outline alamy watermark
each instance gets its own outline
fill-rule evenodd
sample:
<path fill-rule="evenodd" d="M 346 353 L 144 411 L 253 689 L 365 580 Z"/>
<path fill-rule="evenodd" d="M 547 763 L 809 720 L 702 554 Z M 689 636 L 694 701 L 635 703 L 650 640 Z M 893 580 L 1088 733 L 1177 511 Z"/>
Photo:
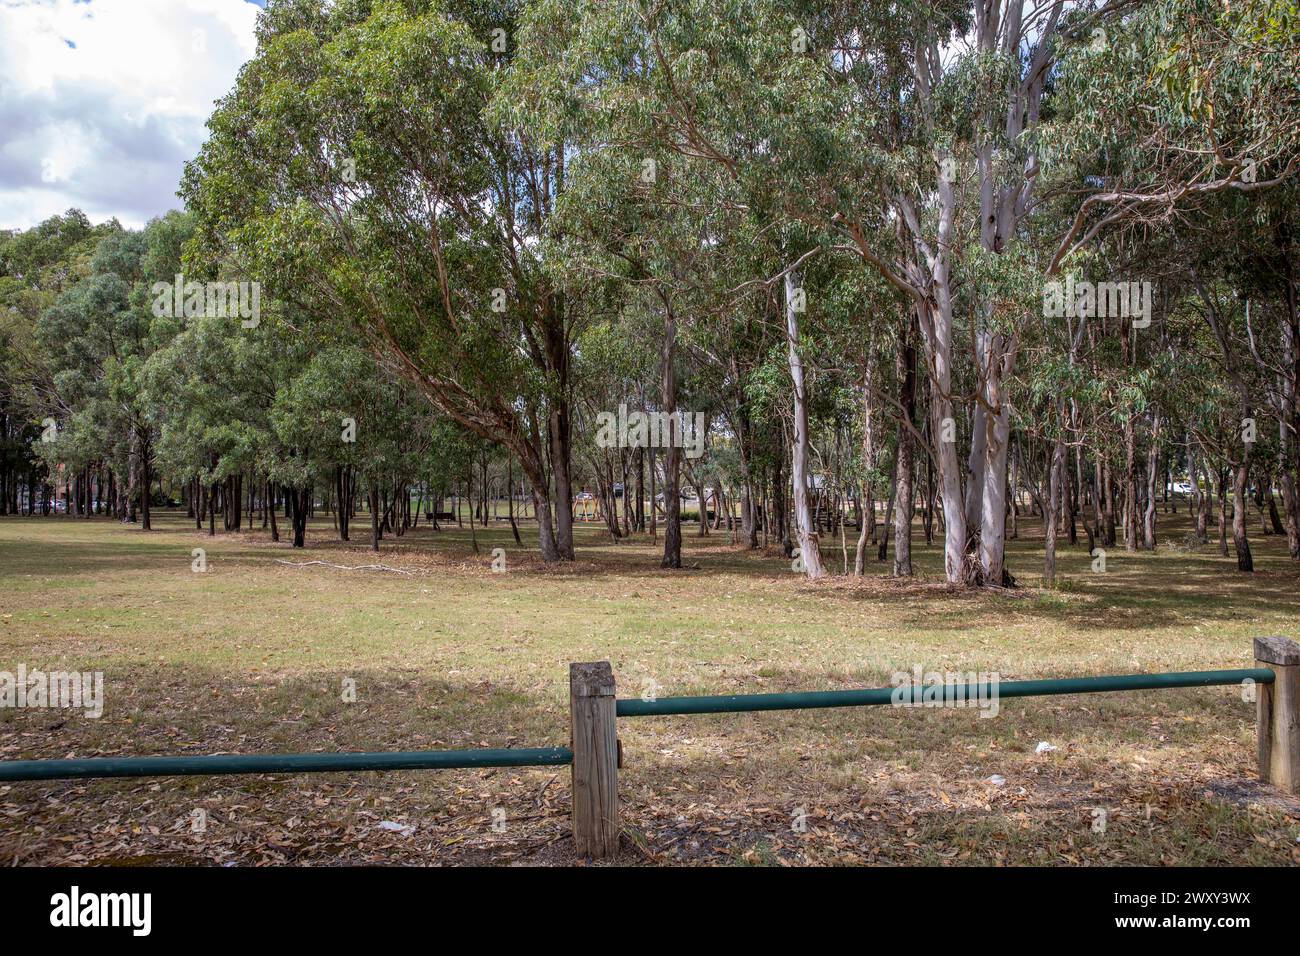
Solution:
<path fill-rule="evenodd" d="M 155 317 L 192 318 L 240 318 L 242 328 L 256 328 L 260 323 L 260 283 L 245 281 L 207 282 L 185 281 L 183 274 L 176 274 L 172 283 L 155 282 L 150 290 L 154 297 L 152 312 Z"/>
<path fill-rule="evenodd" d="M 104 676 L 102 672 L 28 671 L 26 665 L 20 664 L 16 673 L 0 670 L 0 708 L 17 708 L 84 709 L 86 717 L 95 718 L 102 716 L 104 700 L 103 692 Z"/>
<path fill-rule="evenodd" d="M 1151 323 L 1152 301 L 1152 284 L 1148 281 L 1103 282 L 1077 281 L 1069 274 L 1064 281 L 1054 280 L 1045 283 L 1043 290 L 1043 316 L 1049 318 L 1075 316 L 1084 318 L 1101 317 L 1133 317 L 1133 328 L 1148 328 Z"/>
<path fill-rule="evenodd" d="M 894 707 L 960 708 L 979 708 L 981 718 L 995 717 L 999 710 L 999 694 L 1000 676 L 998 672 L 981 672 L 927 671 L 918 663 L 911 672 L 897 671 L 890 676 L 894 688 L 890 702 Z"/>
<path fill-rule="evenodd" d="M 596 414 L 598 429 L 595 441 L 598 447 L 605 448 L 623 447 L 660 448 L 676 447 L 683 448 L 687 458 L 694 459 L 703 456 L 706 429 L 704 412 L 654 412 L 628 411 L 626 404 L 620 404 L 617 412 L 602 411 Z"/>
<path fill-rule="evenodd" d="M 74 884 L 67 893 L 55 893 L 50 899 L 51 911 L 49 919 L 50 926 L 58 928 L 95 927 L 129 927 L 134 937 L 148 936 L 151 931 L 152 894 L 147 892 L 116 893 L 106 892 L 83 892 Z"/>

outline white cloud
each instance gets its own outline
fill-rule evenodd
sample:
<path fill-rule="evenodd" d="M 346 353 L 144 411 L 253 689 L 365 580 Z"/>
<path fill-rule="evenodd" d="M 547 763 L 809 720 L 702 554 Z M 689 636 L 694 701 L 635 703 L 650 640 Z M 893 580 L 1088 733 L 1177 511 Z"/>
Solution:
<path fill-rule="evenodd" d="M 94 221 L 116 216 L 126 225 L 135 227 L 181 203 L 175 195 L 184 162 L 195 156 L 206 135 L 204 124 L 216 99 L 232 89 L 239 67 L 255 53 L 254 26 L 259 7 L 246 0 L 0 0 L 0 228 L 25 228 L 76 205 Z"/>

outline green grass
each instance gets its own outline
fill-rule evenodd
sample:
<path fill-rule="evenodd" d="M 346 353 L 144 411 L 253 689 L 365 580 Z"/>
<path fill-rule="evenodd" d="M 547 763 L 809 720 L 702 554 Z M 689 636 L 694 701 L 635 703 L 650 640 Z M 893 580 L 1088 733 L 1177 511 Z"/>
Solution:
<path fill-rule="evenodd" d="M 806 583 L 778 554 L 731 547 L 724 532 L 700 538 L 687 526 L 684 571 L 660 571 L 654 541 L 610 542 L 594 523 L 579 527 L 579 561 L 557 568 L 516 547 L 505 523 L 477 531 L 480 553 L 471 552 L 469 529 L 417 530 L 369 551 L 366 521 L 358 520 L 351 546 L 336 542 L 328 517 L 312 524 L 305 552 L 272 543 L 263 531 L 207 537 L 178 513 L 161 514 L 151 534 L 106 520 L 0 518 L 0 668 L 104 670 L 107 704 L 100 721 L 53 711 L 0 710 L 0 758 L 565 744 L 569 661 L 610 659 L 623 696 L 753 692 L 887 684 L 893 670 L 997 670 L 1002 679 L 1251 666 L 1251 638 L 1263 634 L 1300 635 L 1300 574 L 1277 537 L 1253 539 L 1259 573 L 1241 576 L 1215 549 L 1183 550 L 1183 516 L 1162 516 L 1161 534 L 1179 547 L 1132 555 L 1111 548 L 1105 573 L 1094 573 L 1083 547 L 1061 546 L 1061 589 L 1039 592 L 1043 541 L 1025 521 L 1007 562 L 1025 587 L 1009 594 L 953 591 L 941 583 L 941 549 L 916 539 L 917 580 L 897 583 L 872 559 L 867 578 Z M 1005 701 L 996 720 L 961 711 L 862 709 L 623 720 L 621 790 L 630 832 L 625 862 L 1296 863 L 1300 805 L 1253 785 L 1253 709 L 1234 687 Z M 0 788 L 0 862 L 512 862 L 566 862 L 567 773 L 537 770 L 33 783 Z M 410 574 L 281 565 L 309 560 L 400 567 Z M 190 834 L 187 819 L 195 807 L 212 811 L 206 834 Z M 415 823 L 412 837 L 376 830 L 381 818 Z M 811 815 L 807 834 L 792 830 L 789 816 L 802 805 Z M 1107 834 L 1091 832 L 1094 807 L 1108 808 Z M 491 809 L 507 808 L 507 833 L 491 831 Z M 491 549 L 506 549 L 507 572 L 491 573 Z M 839 542 L 823 542 L 832 570 L 841 568 Z M 192 572 L 192 548 L 205 548 L 208 571 Z M 343 679 L 357 681 L 358 702 L 341 701 Z M 1036 756 L 1040 739 L 1060 749 Z"/>

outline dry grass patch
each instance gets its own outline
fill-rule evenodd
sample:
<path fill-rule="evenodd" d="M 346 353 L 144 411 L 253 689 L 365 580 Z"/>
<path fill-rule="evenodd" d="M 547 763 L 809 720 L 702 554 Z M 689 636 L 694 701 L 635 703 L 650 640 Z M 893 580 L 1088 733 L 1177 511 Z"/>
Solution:
<path fill-rule="evenodd" d="M 274 544 L 260 531 L 210 538 L 169 513 L 151 535 L 103 520 L 0 518 L 0 665 L 105 671 L 107 706 L 99 721 L 52 711 L 0 711 L 0 758 L 563 745 L 567 730 L 567 663 L 611 659 L 623 696 L 823 689 L 886 685 L 893 670 L 997 671 L 1003 679 L 1250 666 L 1250 639 L 1264 633 L 1300 635 L 1300 576 L 1275 539 L 1256 540 L 1260 573 L 1242 577 L 1212 550 L 1109 555 L 1107 574 L 1093 574 L 1082 547 L 1063 549 L 1061 591 L 1037 591 L 1042 538 L 1011 542 L 1009 564 L 1027 588 L 981 595 L 952 590 L 941 582 L 939 548 L 916 543 L 917 580 L 893 582 L 873 560 L 868 578 L 805 583 L 774 548 L 751 553 L 718 536 L 685 535 L 687 571 L 661 572 L 652 541 L 610 543 L 593 526 L 580 529 L 579 562 L 556 568 L 515 547 L 507 527 L 478 530 L 479 554 L 471 552 L 469 530 L 418 531 L 384 542 L 381 553 L 333 541 L 328 519 L 311 527 L 305 552 Z M 1300 863 L 1300 805 L 1253 784 L 1253 709 L 1234 687 L 1003 701 L 996 720 L 972 712 L 877 708 L 621 720 L 627 863 Z M 0 786 L 0 862 L 346 863 L 570 862 L 567 771 L 536 769 L 33 783 Z M 291 565 L 316 560 L 342 565 L 384 564 L 409 574 Z M 507 573 L 490 573 L 493 547 L 507 549 Z M 193 547 L 206 548 L 209 571 L 190 571 Z M 357 681 L 357 703 L 342 702 L 343 678 Z M 207 832 L 191 833 L 192 811 L 207 813 Z M 1170 540 L 1182 540 L 1178 519 L 1165 516 Z M 493 830 L 493 810 L 505 810 L 505 832 Z"/>

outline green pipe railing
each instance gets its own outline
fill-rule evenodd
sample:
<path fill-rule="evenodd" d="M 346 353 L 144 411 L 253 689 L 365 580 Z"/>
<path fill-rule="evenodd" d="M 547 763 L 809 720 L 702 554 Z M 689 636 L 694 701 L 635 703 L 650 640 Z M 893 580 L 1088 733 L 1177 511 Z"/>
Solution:
<path fill-rule="evenodd" d="M 567 765 L 573 762 L 572 750 L 563 747 L 399 752 L 361 752 L 249 755 L 138 757 L 0 761 L 0 781 L 40 780 L 90 778 L 352 771 L 372 771 Z"/>
<path fill-rule="evenodd" d="M 915 685 L 857 690 L 659 698 L 655 700 L 618 699 L 615 713 L 621 717 L 743 712 L 758 711 L 900 704 L 920 705 L 927 690 L 934 694 L 934 704 L 995 698 L 1004 698 L 1240 684 L 1248 680 L 1268 684 L 1275 680 L 1275 672 L 1268 668 L 1160 673 L 999 682 L 995 685 L 988 682 L 937 685 L 931 689 Z"/>
<path fill-rule="evenodd" d="M 662 698 L 655 700 L 621 699 L 616 702 L 616 716 L 630 717 L 885 705 L 933 705 L 1021 697 L 1240 684 L 1246 681 L 1268 684 L 1275 680 L 1275 672 L 1268 668 L 1120 675 L 1077 678 L 891 687 L 856 690 Z M 267 773 L 337 772 L 571 765 L 574 759 L 572 750 L 564 747 L 434 751 L 137 757 L 0 761 L 0 781 Z"/>

